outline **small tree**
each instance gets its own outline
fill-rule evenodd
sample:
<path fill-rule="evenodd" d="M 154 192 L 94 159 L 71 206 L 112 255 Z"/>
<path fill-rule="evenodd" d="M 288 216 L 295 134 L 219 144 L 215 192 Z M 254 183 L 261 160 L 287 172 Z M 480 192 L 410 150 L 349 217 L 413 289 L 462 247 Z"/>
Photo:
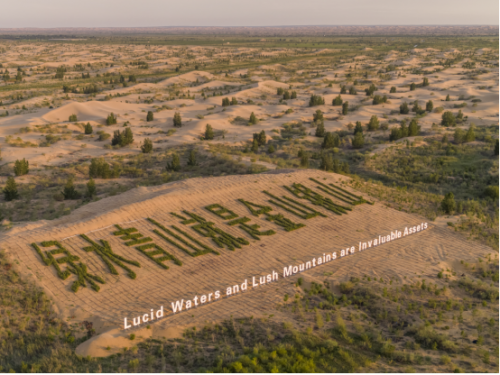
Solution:
<path fill-rule="evenodd" d="M 445 101 L 450 101 L 450 96 L 449 93 L 446 97 Z"/>
<path fill-rule="evenodd" d="M 290 98 L 290 92 L 287 90 L 286 90 L 283 95 L 283 99 L 285 100 L 289 100 Z"/>
<path fill-rule="evenodd" d="M 447 127 L 456 125 L 456 119 L 452 112 L 450 111 L 445 111 L 442 115 L 442 119 L 441 123 L 442 125 Z"/>
<path fill-rule="evenodd" d="M 29 173 L 29 162 L 24 158 L 21 160 L 16 160 L 14 167 L 14 172 L 16 176 L 18 176 L 25 175 Z"/>
<path fill-rule="evenodd" d="M 357 95 L 357 92 L 354 86 L 351 86 L 349 89 L 349 94 L 352 95 Z"/>
<path fill-rule="evenodd" d="M 360 132 L 359 132 L 355 134 L 353 139 L 352 141 L 352 145 L 354 149 L 359 149 L 363 147 L 364 145 L 364 138 L 362 133 Z"/>
<path fill-rule="evenodd" d="M 445 195 L 445 196 L 442 202 L 441 203 L 441 209 L 447 214 L 451 214 L 455 211 L 456 207 L 456 203 L 454 197 L 454 193 L 450 192 Z"/>
<path fill-rule="evenodd" d="M 19 198 L 18 190 L 17 189 L 17 185 L 14 178 L 10 176 L 7 179 L 5 187 L 3 189 L 4 197 L 6 201 L 11 201 Z"/>
<path fill-rule="evenodd" d="M 340 138 L 338 134 L 329 132 L 328 131 L 325 135 L 322 146 L 323 149 L 333 148 L 334 147 L 338 147 L 340 142 Z"/>
<path fill-rule="evenodd" d="M 372 115 L 374 116 L 371 116 L 370 120 L 367 126 L 368 130 L 370 131 L 374 131 L 378 130 L 379 126 L 379 121 L 377 116 L 376 115 Z"/>
<path fill-rule="evenodd" d="M 205 137 L 205 140 L 213 140 L 214 138 L 214 132 L 212 127 L 209 123 L 208 125 L 207 123 L 205 133 L 204 139 Z"/>
<path fill-rule="evenodd" d="M 292 91 L 291 94 L 291 99 L 296 99 L 297 97 L 297 93 L 296 91 Z"/>
<path fill-rule="evenodd" d="M 153 121 L 154 120 L 154 116 L 152 111 L 148 111 L 146 119 L 147 122 Z"/>
<path fill-rule="evenodd" d="M 323 153 L 321 156 L 320 170 L 329 171 L 333 170 L 333 160 L 331 155 Z"/>
<path fill-rule="evenodd" d="M 110 113 L 107 118 L 106 120 L 106 124 L 109 125 L 107 126 L 117 124 L 117 119 L 114 114 L 115 113 Z"/>
<path fill-rule="evenodd" d="M 462 144 L 465 140 L 465 133 L 462 129 L 458 128 L 457 128 L 454 133 L 454 140 L 456 144 Z"/>
<path fill-rule="evenodd" d="M 77 115 L 75 114 L 73 114 L 69 116 L 69 122 L 74 122 L 78 121 L 77 119 Z"/>
<path fill-rule="evenodd" d="M 314 122 L 318 121 L 322 121 L 324 120 L 323 113 L 322 114 L 321 110 L 317 110 L 313 115 L 313 120 Z"/>
<path fill-rule="evenodd" d="M 315 135 L 317 137 L 324 137 L 325 135 L 325 131 L 324 124 L 321 120 L 321 122 L 317 124 Z"/>
<path fill-rule="evenodd" d="M 230 104 L 233 105 L 238 105 L 238 102 L 236 98 L 234 97 L 232 97 L 231 102 Z"/>
<path fill-rule="evenodd" d="M 392 86 L 390 90 L 390 93 L 396 93 L 397 90 L 395 86 Z"/>
<path fill-rule="evenodd" d="M 194 149 L 193 148 L 190 152 L 188 159 L 187 165 L 190 166 L 196 166 L 198 165 L 197 160 L 196 153 Z"/>
<path fill-rule="evenodd" d="M 303 152 L 301 156 L 300 165 L 301 167 L 308 168 L 309 166 L 309 157 L 307 153 L 305 152 Z"/>
<path fill-rule="evenodd" d="M 426 111 L 431 112 L 432 112 L 434 107 L 433 108 L 433 104 L 432 100 L 429 100 L 426 104 Z"/>
<path fill-rule="evenodd" d="M 415 83 L 411 83 L 410 86 L 410 91 L 414 91 L 416 88 L 416 84 Z"/>
<path fill-rule="evenodd" d="M 172 161 L 169 163 L 167 163 L 167 170 L 172 171 L 179 171 L 181 168 L 180 163 L 180 159 L 179 157 L 175 152 L 172 156 Z"/>
<path fill-rule="evenodd" d="M 254 113 L 255 112 L 252 112 L 249 119 L 249 124 L 253 125 L 257 124 L 258 121 Z"/>
<path fill-rule="evenodd" d="M 229 98 L 226 97 L 222 99 L 222 106 L 225 107 L 230 105 L 230 101 Z"/>
<path fill-rule="evenodd" d="M 268 148 L 268 153 L 273 153 L 275 152 L 275 148 L 274 147 L 271 143 Z"/>
<path fill-rule="evenodd" d="M 74 180 L 72 176 L 70 176 L 67 181 L 62 192 L 63 195 L 65 200 L 70 200 L 79 199 L 81 195 L 75 188 L 74 185 Z"/>
<path fill-rule="evenodd" d="M 410 111 L 408 104 L 405 102 L 403 102 L 400 106 L 400 114 L 408 114 Z"/>
<path fill-rule="evenodd" d="M 359 133 L 363 134 L 363 130 L 362 125 L 360 121 L 357 121 L 355 126 L 353 135 L 357 135 L 355 134 Z"/>
<path fill-rule="evenodd" d="M 173 126 L 176 127 L 182 127 L 182 119 L 180 113 L 176 112 L 175 113 L 173 119 Z"/>
<path fill-rule="evenodd" d="M 339 95 L 332 100 L 332 105 L 334 106 L 338 106 L 342 105 L 343 101 L 341 97 L 341 95 Z"/>
<path fill-rule="evenodd" d="M 264 130 L 263 129 L 260 133 L 256 133 L 254 134 L 254 138 L 257 139 L 258 145 L 261 146 L 265 145 L 267 142 L 266 134 Z"/>
<path fill-rule="evenodd" d="M 132 74 L 130 75 L 129 76 L 129 82 L 136 82 L 136 76 Z"/>
<path fill-rule="evenodd" d="M 342 104 L 342 115 L 347 115 L 349 110 L 349 105 L 347 101 Z"/>
<path fill-rule="evenodd" d="M 255 153 L 258 152 L 259 146 L 258 140 L 254 138 L 252 142 L 251 151 Z"/>
<path fill-rule="evenodd" d="M 345 85 L 341 86 L 341 89 L 340 94 L 345 94 L 347 93 L 347 89 Z"/>
<path fill-rule="evenodd" d="M 85 126 L 84 130 L 85 134 L 92 134 L 93 132 L 93 127 L 89 124 L 91 123 L 87 123 Z"/>
<path fill-rule="evenodd" d="M 473 126 L 471 125 L 468 130 L 465 136 L 465 142 L 471 142 L 475 140 L 475 134 Z"/>
<path fill-rule="evenodd" d="M 424 87 L 429 86 L 429 82 L 428 78 L 423 78 L 423 81 L 422 86 Z"/>
<path fill-rule="evenodd" d="M 408 130 L 408 136 L 416 136 L 419 134 L 419 130 L 420 130 L 416 119 L 412 119 L 409 125 Z"/>
<path fill-rule="evenodd" d="M 96 185 L 93 179 L 91 177 L 90 179 L 86 185 L 87 189 L 86 193 L 86 197 L 91 198 L 93 198 L 97 193 Z"/>
<path fill-rule="evenodd" d="M 316 95 L 312 94 L 310 98 L 309 105 L 310 107 L 314 106 L 323 105 L 325 104 L 324 98 L 319 95 Z"/>
<path fill-rule="evenodd" d="M 152 152 L 153 148 L 153 142 L 148 138 L 146 138 L 143 142 L 142 146 L 141 144 L 141 149 L 142 153 L 148 153 Z"/>

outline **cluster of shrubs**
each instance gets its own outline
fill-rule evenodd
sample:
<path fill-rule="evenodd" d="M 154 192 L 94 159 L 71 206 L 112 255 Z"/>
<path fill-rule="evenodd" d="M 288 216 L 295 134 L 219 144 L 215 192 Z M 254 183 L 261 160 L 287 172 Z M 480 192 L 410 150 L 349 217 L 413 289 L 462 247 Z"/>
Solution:
<path fill-rule="evenodd" d="M 132 144 L 134 140 L 132 130 L 129 128 L 127 128 L 122 132 L 119 130 L 114 131 L 114 133 L 113 138 L 111 142 L 112 146 L 118 146 L 123 147 Z"/>
<path fill-rule="evenodd" d="M 309 107 L 321 105 L 325 105 L 325 101 L 323 97 L 319 95 L 312 94 L 309 103 Z"/>
<path fill-rule="evenodd" d="M 231 101 L 227 97 L 222 99 L 222 106 L 224 107 L 232 105 L 237 105 L 238 103 L 237 99 L 234 97 L 232 97 Z"/>
<path fill-rule="evenodd" d="M 111 169 L 110 165 L 102 158 L 93 158 L 91 162 L 89 169 L 89 178 L 102 178 L 106 179 L 111 178 L 116 178 L 120 176 L 121 170 L 120 165 L 116 162 Z"/>
<path fill-rule="evenodd" d="M 416 119 L 412 119 L 409 126 L 407 128 L 406 123 L 405 119 L 401 123 L 400 127 L 398 128 L 392 128 L 391 131 L 389 138 L 390 141 L 394 141 L 402 138 L 415 136 L 419 135 L 420 130 L 420 126 L 418 124 Z"/>

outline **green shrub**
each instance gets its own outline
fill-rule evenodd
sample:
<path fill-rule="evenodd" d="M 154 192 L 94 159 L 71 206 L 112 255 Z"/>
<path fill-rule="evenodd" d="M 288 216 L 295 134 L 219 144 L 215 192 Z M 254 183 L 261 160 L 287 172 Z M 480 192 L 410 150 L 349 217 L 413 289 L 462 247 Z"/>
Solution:
<path fill-rule="evenodd" d="M 15 175 L 18 176 L 25 175 L 29 173 L 29 162 L 24 158 L 21 160 L 17 160 L 15 161 L 14 170 Z"/>
<path fill-rule="evenodd" d="M 91 123 L 87 123 L 85 126 L 84 130 L 85 134 L 92 134 L 93 132 L 93 127 L 89 124 Z"/>
<path fill-rule="evenodd" d="M 2 191 L 3 191 L 5 200 L 7 201 L 11 201 L 19 198 L 18 190 L 17 189 L 17 185 L 14 178 L 10 176 L 7 179 L 6 184 Z"/>
<path fill-rule="evenodd" d="M 456 203 L 454 199 L 454 193 L 450 192 L 445 195 L 445 196 L 442 202 L 441 203 L 441 209 L 447 214 L 451 214 L 455 211 L 456 207 Z"/>
<path fill-rule="evenodd" d="M 338 106 L 342 105 L 343 101 L 340 94 L 332 100 L 332 105 L 334 106 Z"/>
<path fill-rule="evenodd" d="M 73 177 L 69 177 L 66 183 L 62 192 L 63 195 L 65 200 L 70 200 L 79 199 L 82 195 L 75 189 L 74 185 L 74 181 Z"/>
<path fill-rule="evenodd" d="M 109 125 L 113 125 L 117 124 L 117 120 L 116 116 L 112 113 L 110 113 L 107 118 L 106 121 L 106 123 L 109 127 Z"/>
<path fill-rule="evenodd" d="M 77 116 L 76 114 L 73 114 L 69 116 L 69 120 L 67 121 L 71 122 L 75 122 L 78 121 Z"/>
<path fill-rule="evenodd" d="M 146 138 L 143 142 L 142 146 L 141 144 L 141 149 L 142 153 L 151 153 L 153 149 L 153 142 L 148 138 Z"/>
<path fill-rule="evenodd" d="M 173 154 L 172 155 L 172 160 L 169 164 L 168 162 L 167 165 L 166 169 L 170 171 L 178 171 L 181 169 L 180 160 L 179 156 L 175 153 Z"/>
<path fill-rule="evenodd" d="M 314 106 L 323 105 L 325 104 L 325 102 L 324 98 L 319 95 L 312 94 L 310 98 L 309 105 L 310 107 Z"/>
<path fill-rule="evenodd" d="M 148 111 L 147 114 L 146 121 L 149 122 L 154 120 L 154 116 L 152 111 Z"/>
<path fill-rule="evenodd" d="M 208 125 L 207 123 L 205 131 L 205 137 L 204 135 L 205 140 L 213 140 L 214 138 L 214 132 L 212 127 L 209 123 Z"/>
<path fill-rule="evenodd" d="M 447 127 L 451 126 L 455 126 L 456 124 L 456 119 L 452 112 L 448 111 L 447 111 L 442 114 L 441 126 L 442 125 Z"/>
<path fill-rule="evenodd" d="M 182 127 L 182 119 L 180 113 L 176 112 L 175 113 L 173 119 L 173 126 L 176 127 Z"/>

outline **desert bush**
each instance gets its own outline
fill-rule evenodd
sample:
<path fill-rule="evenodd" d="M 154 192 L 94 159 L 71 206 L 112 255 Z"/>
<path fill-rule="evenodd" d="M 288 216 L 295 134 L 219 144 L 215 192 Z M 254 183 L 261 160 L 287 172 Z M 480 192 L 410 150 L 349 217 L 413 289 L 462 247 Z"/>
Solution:
<path fill-rule="evenodd" d="M 123 147 L 132 144 L 134 140 L 132 131 L 131 129 L 127 127 L 122 133 L 118 130 L 114 131 L 113 140 L 112 138 L 111 145 L 114 146 L 118 146 Z"/>
<path fill-rule="evenodd" d="M 400 114 L 408 114 L 410 111 L 408 104 L 405 102 L 403 102 L 400 106 Z"/>
<path fill-rule="evenodd" d="M 3 189 L 4 199 L 7 201 L 11 201 L 19 198 L 19 194 L 18 192 L 17 185 L 14 178 L 10 176 L 7 179 L 5 187 Z"/>
<path fill-rule="evenodd" d="M 323 105 L 325 104 L 324 98 L 319 95 L 312 94 L 310 98 L 309 105 L 310 107 L 314 106 Z"/>
<path fill-rule="evenodd" d="M 206 140 L 213 140 L 214 138 L 214 132 L 212 126 L 209 124 L 206 125 L 206 126 L 204 138 Z"/>
<path fill-rule="evenodd" d="M 249 119 L 249 123 L 250 125 L 254 125 L 257 124 L 258 120 L 255 115 L 254 112 L 252 112 Z"/>
<path fill-rule="evenodd" d="M 317 125 L 315 133 L 316 138 L 317 137 L 324 137 L 325 135 L 325 129 L 324 124 L 325 123 L 321 122 Z"/>
<path fill-rule="evenodd" d="M 377 116 L 376 115 L 372 115 L 374 116 L 371 116 L 370 120 L 367 126 L 368 130 L 373 131 L 378 130 L 379 126 L 379 121 Z"/>
<path fill-rule="evenodd" d="M 396 93 L 397 91 L 396 87 L 394 86 L 392 86 L 390 90 L 390 93 Z"/>
<path fill-rule="evenodd" d="M 347 115 L 349 110 L 349 105 L 347 101 L 342 104 L 342 115 Z"/>
<path fill-rule="evenodd" d="M 452 112 L 448 111 L 447 111 L 442 114 L 441 126 L 442 125 L 447 127 L 451 126 L 455 126 L 456 124 L 456 119 Z"/>
<path fill-rule="evenodd" d="M 329 132 L 328 131 L 325 135 L 322 146 L 323 149 L 326 149 L 335 147 L 339 147 L 340 142 L 340 138 L 338 134 Z"/>
<path fill-rule="evenodd" d="M 14 170 L 15 175 L 18 176 L 25 175 L 29 173 L 29 162 L 24 158 L 21 160 L 17 160 L 15 161 Z"/>
<path fill-rule="evenodd" d="M 426 111 L 431 112 L 432 112 L 434 107 L 433 108 L 433 104 L 432 100 L 429 100 L 426 104 Z"/>
<path fill-rule="evenodd" d="M 192 149 L 189 154 L 189 155 L 187 163 L 188 166 L 196 166 L 198 165 L 197 161 L 196 152 L 194 149 Z"/>
<path fill-rule="evenodd" d="M 93 132 L 93 127 L 89 124 L 91 123 L 87 123 L 84 128 L 85 135 L 86 134 L 92 134 Z"/>
<path fill-rule="evenodd" d="M 76 114 L 73 114 L 69 116 L 69 120 L 67 121 L 71 122 L 75 122 L 78 121 L 77 116 Z"/>
<path fill-rule="evenodd" d="M 343 101 L 340 94 L 332 100 L 332 105 L 334 106 L 338 106 L 342 105 Z"/>
<path fill-rule="evenodd" d="M 85 196 L 86 194 L 86 197 L 91 199 L 92 198 L 97 195 L 97 190 L 96 185 L 93 179 L 91 177 L 90 179 L 86 185 L 87 190 Z"/>
<path fill-rule="evenodd" d="M 364 137 L 362 133 L 356 133 L 352 141 L 352 145 L 354 149 L 359 149 L 363 147 L 364 145 Z"/>
<path fill-rule="evenodd" d="M 143 142 L 142 146 L 141 144 L 141 149 L 142 153 L 151 153 L 153 149 L 153 142 L 148 138 L 146 138 Z"/>
<path fill-rule="evenodd" d="M 146 120 L 148 122 L 153 121 L 154 119 L 154 115 L 152 111 L 148 111 L 147 113 Z"/>
<path fill-rule="evenodd" d="M 110 113 L 107 118 L 106 121 L 106 123 L 109 127 L 109 125 L 113 125 L 117 124 L 117 117 L 113 114 L 115 113 Z"/>
<path fill-rule="evenodd" d="M 182 127 L 182 119 L 180 113 L 176 112 L 175 113 L 173 119 L 173 126 L 176 127 Z"/>
<path fill-rule="evenodd" d="M 167 163 L 166 169 L 170 171 L 179 171 L 181 168 L 179 155 L 175 153 L 171 155 L 173 156 L 172 157 L 171 162 Z"/>
<path fill-rule="evenodd" d="M 89 169 L 89 178 L 105 178 L 103 179 L 111 178 L 116 178 L 120 176 L 121 170 L 117 163 L 114 164 L 112 169 L 110 166 L 103 158 L 93 158 L 91 162 Z"/>
<path fill-rule="evenodd" d="M 456 203 L 454 197 L 454 193 L 450 192 L 445 195 L 445 196 L 442 202 L 441 203 L 441 209 L 447 214 L 451 214 L 455 211 L 456 207 Z"/>

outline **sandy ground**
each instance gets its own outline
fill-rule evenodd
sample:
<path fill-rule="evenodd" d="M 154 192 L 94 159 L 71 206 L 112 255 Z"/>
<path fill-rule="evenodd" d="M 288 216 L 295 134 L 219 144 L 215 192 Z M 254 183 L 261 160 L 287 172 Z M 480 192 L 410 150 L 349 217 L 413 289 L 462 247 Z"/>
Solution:
<path fill-rule="evenodd" d="M 421 224 L 426 219 L 387 208 L 381 203 L 356 205 L 349 214 L 339 216 L 306 200 L 299 200 L 327 216 L 305 220 L 273 205 L 273 213 L 281 213 L 295 223 L 302 223 L 306 226 L 288 233 L 273 223 L 252 215 L 237 199 L 241 198 L 259 204 L 271 205 L 263 190 L 278 196 L 292 196 L 281 186 L 299 182 L 316 190 L 317 184 L 308 179 L 313 177 L 324 183 L 344 181 L 347 177 L 311 170 L 298 171 L 279 171 L 257 175 L 199 178 L 147 188 L 143 187 L 84 206 L 63 219 L 26 224 L 3 234 L 1 243 L 20 265 L 20 272 L 42 286 L 55 302 L 60 315 L 71 324 L 85 320 L 94 322 L 98 333 L 106 333 L 79 347 L 80 354 L 99 356 L 111 354 L 131 344 L 128 335 L 134 331 L 138 340 L 153 336 L 175 337 L 181 327 L 228 318 L 277 313 L 274 306 L 281 301 L 285 293 L 293 293 L 293 281 L 298 277 L 282 278 L 283 267 L 302 263 L 329 252 L 340 250 L 394 231 Z M 451 267 L 461 259 L 468 260 L 489 253 L 491 249 L 466 240 L 446 227 L 429 223 L 429 229 L 334 261 L 300 274 L 310 280 L 323 281 L 326 275 L 335 285 L 353 276 L 369 275 L 404 280 L 405 276 L 418 275 L 435 276 L 445 264 Z M 89 272 L 106 280 L 98 293 L 86 287 L 75 293 L 70 289 L 75 278 L 74 274 L 64 281 L 58 278 L 54 267 L 45 265 L 30 244 L 58 240 L 63 246 L 87 265 Z M 250 243 L 234 251 L 217 247 L 209 238 L 203 238 L 169 212 L 182 214 L 183 210 L 196 213 L 236 237 L 244 237 Z M 170 269 L 163 269 L 132 246 L 125 246 L 123 240 L 113 234 L 116 225 L 135 228 L 182 262 L 182 267 L 165 260 Z M 273 272 L 280 274 L 277 281 L 228 297 L 174 314 L 171 310 L 172 301 L 191 299 L 233 286 Z M 192 258 L 153 232 L 155 226 L 147 221 L 148 216 L 166 227 L 179 226 L 204 244 L 219 251 L 221 255 L 207 254 Z M 79 234 L 85 234 L 95 241 L 106 240 L 116 254 L 139 262 L 141 267 L 130 266 L 138 276 L 135 280 L 127 277 L 122 269 L 117 267 L 119 275 L 112 275 L 100 257 L 83 249 L 88 244 Z M 227 226 L 222 219 L 202 208 L 216 202 L 236 213 L 240 217 L 246 216 L 262 230 L 275 230 L 276 234 L 255 240 L 236 227 Z M 164 305 L 165 316 L 147 328 L 145 324 L 123 331 L 124 318 L 131 319 L 157 310 Z"/>
<path fill-rule="evenodd" d="M 461 65 L 428 75 L 430 86 L 409 90 L 410 82 L 422 83 L 422 76 L 409 73 L 400 76 L 392 71 L 390 80 L 380 82 L 376 94 L 388 96 L 389 103 L 373 106 L 363 93 L 365 85 L 357 86 L 358 95 L 341 95 L 356 110 L 342 117 L 339 107 L 330 106 L 332 99 L 340 93 L 340 86 L 327 87 L 323 82 L 323 76 L 335 81 L 334 75 L 341 77 L 364 64 L 375 67 L 381 63 L 360 52 L 355 61 L 332 68 L 327 66 L 314 68 L 322 77 L 310 77 L 303 82 L 296 82 L 287 71 L 291 68 L 282 64 L 264 64 L 250 71 L 246 69 L 237 70 L 229 75 L 209 73 L 202 70 L 185 73 L 153 83 L 130 84 L 126 87 L 109 88 L 94 99 L 85 95 L 68 93 L 64 96 L 59 89 L 51 94 L 13 101 L 9 95 L 0 95 L 0 112 L 9 111 L 9 116 L 0 118 L 0 141 L 3 163 L 11 163 L 20 158 L 27 157 L 39 165 L 57 165 L 78 161 L 85 157 L 110 156 L 120 151 L 110 151 L 103 148 L 110 141 L 96 142 L 96 137 L 87 136 L 78 141 L 74 138 L 83 132 L 83 128 L 68 122 L 69 115 L 76 114 L 80 124 L 90 123 L 95 127 L 94 131 L 103 131 L 112 134 L 127 122 L 134 132 L 135 142 L 126 152 L 140 152 L 139 146 L 145 138 L 150 138 L 163 148 L 198 141 L 208 123 L 215 129 L 226 130 L 226 138 L 214 141 L 236 143 L 251 140 L 253 133 L 263 130 L 279 129 L 283 123 L 297 121 L 310 121 L 314 112 L 319 109 L 329 118 L 324 124 L 327 131 L 346 129 L 346 125 L 359 121 L 366 125 L 372 115 L 377 115 L 381 121 L 391 118 L 391 111 L 397 111 L 402 102 L 412 102 L 417 99 L 423 108 L 428 100 L 433 100 L 434 106 L 457 112 L 453 105 L 466 101 L 467 105 L 462 111 L 470 123 L 481 125 L 498 124 L 499 113 L 498 68 L 489 70 L 478 79 L 472 78 Z M 76 64 L 82 64 L 94 74 L 120 73 L 130 71 L 130 63 L 139 60 L 140 53 L 145 53 L 150 69 L 171 73 L 185 59 L 181 53 L 191 53 L 197 61 L 230 55 L 238 59 L 252 59 L 263 53 L 258 49 L 190 47 L 187 51 L 181 47 L 139 46 L 125 46 L 119 49 L 113 46 L 86 49 L 70 44 L 60 44 L 53 51 L 41 44 L 22 44 L 3 53 L 3 65 L 13 78 L 16 74 L 16 67 L 21 66 L 28 74 L 22 78 L 28 83 L 59 82 L 51 78 L 58 66 L 65 65 L 69 70 L 65 76 L 77 78 L 82 74 L 71 69 Z M 409 69 L 419 67 L 423 63 L 435 63 L 426 70 L 438 68 L 442 58 L 454 58 L 460 51 L 453 49 L 443 51 L 416 48 L 409 53 L 389 52 L 383 62 Z M 43 148 L 22 148 L 6 142 L 6 135 L 36 145 L 44 142 L 45 134 L 38 131 L 36 126 L 67 126 L 72 132 L 72 137 Z M 224 96 L 237 98 L 239 105 L 221 108 L 222 96 L 203 98 L 201 93 L 223 92 Z M 440 123 L 441 113 L 431 113 L 418 121 L 423 130 Z M 237 116 L 247 119 L 253 111 L 260 120 L 256 126 L 231 124 Z M 288 89 L 297 90 L 298 98 L 279 103 L 278 88 Z M 183 126 L 167 138 L 166 133 L 173 128 L 172 119 L 176 111 L 183 117 Z M 326 105 L 312 108 L 308 107 L 310 94 L 319 94 L 325 98 Z M 105 127 L 105 119 L 111 112 L 118 116 L 118 125 Z M 166 100 L 176 93 L 195 95 L 195 99 Z M 145 123 L 147 111 L 154 111 L 155 121 Z M 18 56 L 37 56 L 32 61 L 20 60 Z M 487 49 L 475 51 L 480 56 L 493 53 Z M 252 83 L 239 78 L 247 74 L 251 75 Z M 21 133 L 21 128 L 31 128 L 30 133 Z M 397 93 L 388 93 L 393 86 L 397 88 Z M 447 94 L 453 99 L 448 102 L 443 101 Z M 290 108 L 293 112 L 277 118 Z M 275 80 L 275 73 L 281 76 L 280 82 Z M 65 79 L 64 84 L 72 85 L 71 80 Z M 110 100 L 102 101 L 106 95 L 111 95 Z M 288 53 L 284 50 L 266 53 Z M 369 53 L 371 48 L 364 48 L 362 52 Z M 481 100 L 474 105 L 472 98 Z M 302 74 L 303 70 L 297 69 L 296 74 Z M 458 100 L 461 95 L 467 100 Z M 25 97 L 27 92 L 19 90 Z"/>

